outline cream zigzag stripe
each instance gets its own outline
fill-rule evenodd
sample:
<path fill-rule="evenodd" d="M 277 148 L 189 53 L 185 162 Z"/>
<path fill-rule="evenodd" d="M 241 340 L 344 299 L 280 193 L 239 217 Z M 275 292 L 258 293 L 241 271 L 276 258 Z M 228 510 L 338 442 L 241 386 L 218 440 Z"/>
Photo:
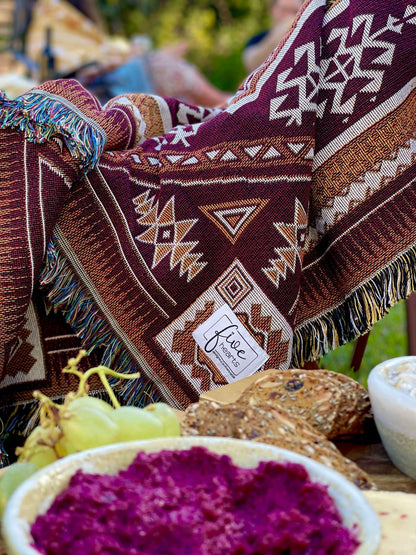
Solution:
<path fill-rule="evenodd" d="M 284 175 L 278 175 L 271 177 L 252 177 L 252 178 L 242 175 L 234 176 L 227 178 L 222 176 L 217 178 L 205 179 L 186 179 L 182 180 L 177 178 L 175 179 L 163 179 L 162 184 L 169 184 L 180 185 L 181 187 L 204 186 L 204 185 L 208 186 L 224 184 L 244 183 L 256 185 L 260 183 L 270 183 L 278 185 L 281 182 L 283 184 L 290 182 L 301 182 L 310 181 L 311 179 L 309 175 L 302 175 L 288 176 Z"/>
<path fill-rule="evenodd" d="M 314 171 L 322 165 L 339 150 L 373 125 L 394 111 L 394 109 L 404 102 L 407 97 L 416 86 L 416 76 L 399 91 L 391 97 L 387 99 L 384 103 L 378 106 L 371 112 L 366 113 L 364 117 L 348 128 L 322 149 L 315 153 L 312 170 Z"/>
<path fill-rule="evenodd" d="M 309 264 L 302 267 L 304 271 L 312 267 L 321 261 L 331 249 L 333 249 L 338 242 L 348 233 L 353 229 L 358 226 L 363 221 L 368 218 L 382 206 L 384 206 L 387 202 L 391 202 L 397 195 L 402 193 L 406 189 L 415 185 L 416 179 L 412 179 L 411 181 L 407 183 L 404 187 L 395 193 L 388 199 L 386 201 L 375 207 L 359 220 L 350 228 L 343 233 L 340 234 L 325 250 L 320 253 L 320 256 L 315 259 Z"/>
<path fill-rule="evenodd" d="M 379 171 L 368 171 L 356 182 L 351 184 L 348 194 L 344 196 L 336 196 L 332 206 L 322 210 L 322 216 L 317 219 L 316 226 L 318 233 L 323 233 L 329 229 L 333 224 L 349 211 L 349 207 L 351 202 L 363 200 L 383 185 L 398 174 L 403 172 L 415 162 L 416 154 L 416 140 L 410 139 L 404 147 L 400 147 L 397 152 L 397 156 L 393 159 L 389 158 L 382 161 Z"/>

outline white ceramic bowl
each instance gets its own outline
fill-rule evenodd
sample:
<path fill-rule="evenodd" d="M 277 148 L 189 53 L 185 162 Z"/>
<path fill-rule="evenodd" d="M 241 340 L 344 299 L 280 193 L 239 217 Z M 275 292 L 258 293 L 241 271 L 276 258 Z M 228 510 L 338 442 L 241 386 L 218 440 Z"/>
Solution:
<path fill-rule="evenodd" d="M 3 535 L 9 555 L 40 555 L 31 545 L 30 526 L 38 514 L 46 511 L 54 498 L 68 483 L 70 478 L 79 467 L 89 472 L 116 474 L 120 468 L 126 468 L 134 458 L 138 451 L 156 452 L 162 449 L 187 449 L 195 445 L 201 445 L 216 453 L 229 455 L 237 465 L 248 468 L 257 466 L 260 461 L 274 460 L 298 462 L 306 468 L 312 480 L 328 485 L 328 490 L 342 516 L 344 525 L 350 528 L 357 527 L 361 544 L 355 554 L 370 555 L 375 553 L 379 544 L 381 533 L 380 523 L 374 510 L 358 488 L 338 473 L 308 458 L 290 451 L 264 444 L 227 438 L 207 437 L 173 437 L 111 445 L 83 452 L 64 458 L 41 470 L 24 482 L 15 492 L 7 505 L 3 519 Z"/>
<path fill-rule="evenodd" d="M 395 387 L 386 380 L 386 376 L 403 364 L 410 363 L 416 368 L 416 356 L 404 356 L 388 360 L 378 365 L 371 370 L 368 379 L 368 390 L 377 428 L 384 447 L 395 466 L 410 477 L 416 479 L 416 399 Z"/>

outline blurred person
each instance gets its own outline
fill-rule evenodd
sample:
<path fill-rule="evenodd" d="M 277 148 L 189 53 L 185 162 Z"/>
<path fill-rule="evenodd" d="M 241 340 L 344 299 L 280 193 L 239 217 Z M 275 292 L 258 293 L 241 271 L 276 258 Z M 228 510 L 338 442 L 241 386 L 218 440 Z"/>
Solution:
<path fill-rule="evenodd" d="M 98 10 L 94 1 L 68 0 L 38 0 L 34 7 L 27 35 L 27 50 L 33 59 L 39 60 L 45 45 L 45 38 L 50 31 L 56 76 L 75 76 L 104 103 L 112 97 L 121 94 L 142 92 L 174 97 L 190 103 L 212 107 L 225 103 L 229 96 L 212 85 L 198 69 L 183 58 L 187 48 L 186 44 L 181 42 L 161 50 L 148 49 L 138 42 L 131 42 L 121 37 L 110 37 L 104 32 Z"/>
<path fill-rule="evenodd" d="M 243 64 L 249 74 L 262 64 L 276 47 L 290 28 L 304 0 L 274 0 L 271 6 L 270 13 L 274 24 L 270 30 L 261 32 L 250 39 L 245 46 L 243 53 Z"/>

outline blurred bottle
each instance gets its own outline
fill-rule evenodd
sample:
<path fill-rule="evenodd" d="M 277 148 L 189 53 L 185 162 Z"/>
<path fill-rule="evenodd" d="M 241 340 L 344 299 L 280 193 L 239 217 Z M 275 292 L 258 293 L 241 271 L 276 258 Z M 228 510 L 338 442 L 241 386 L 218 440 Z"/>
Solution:
<path fill-rule="evenodd" d="M 55 69 L 55 59 L 52 46 L 52 30 L 49 26 L 46 30 L 45 45 L 43 50 L 41 54 L 40 65 L 40 81 L 42 82 L 50 80 L 56 78 Z"/>

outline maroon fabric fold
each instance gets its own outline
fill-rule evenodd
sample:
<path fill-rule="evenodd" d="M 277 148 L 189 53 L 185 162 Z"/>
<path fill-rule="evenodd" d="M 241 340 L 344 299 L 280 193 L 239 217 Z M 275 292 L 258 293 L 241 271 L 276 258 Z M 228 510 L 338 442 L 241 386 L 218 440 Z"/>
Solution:
<path fill-rule="evenodd" d="M 88 349 L 100 349 L 104 363 L 125 371 L 142 370 L 141 382 L 114 385 L 125 402 L 144 403 L 146 395 L 157 395 L 180 408 L 197 399 L 200 393 L 226 383 L 228 378 L 193 339 L 193 332 L 223 305 L 227 305 L 257 344 L 270 356 L 262 368 L 286 368 L 313 359 L 368 330 L 392 305 L 415 290 L 416 199 L 415 176 L 415 44 L 416 4 L 412 2 L 342 0 L 326 3 L 314 0 L 305 3 L 293 27 L 264 65 L 251 75 L 222 110 L 207 110 L 170 99 L 144 95 L 125 95 L 102 107 L 74 81 L 46 82 L 37 104 L 46 96 L 71 107 L 66 128 L 42 133 L 41 122 L 54 121 L 54 110 L 47 103 L 31 120 L 37 124 L 36 137 L 49 138 L 45 144 L 26 142 L 22 131 L 10 130 L 9 118 L 3 119 L 1 164 L 12 167 L 14 206 L 29 207 L 29 220 L 10 234 L 2 252 L 16 252 L 15 263 L 3 271 L 13 276 L 27 255 L 27 229 L 36 240 L 31 252 L 39 265 L 45 240 L 56 222 L 40 278 L 50 300 L 63 314 Z M 10 283 L 1 290 L 21 295 L 19 303 L 2 293 L 2 315 L 18 311 L 20 320 L 31 293 L 28 272 L 20 274 L 21 284 L 15 291 Z M 46 219 L 41 242 L 31 223 L 38 220 L 24 196 L 24 184 L 42 196 Z M 2 336 L 3 346 L 16 331 L 18 317 Z M 48 177 L 39 180 L 39 168 L 48 167 Z M 10 156 L 10 143 L 19 155 Z M 63 137 L 58 143 L 49 137 Z"/>

